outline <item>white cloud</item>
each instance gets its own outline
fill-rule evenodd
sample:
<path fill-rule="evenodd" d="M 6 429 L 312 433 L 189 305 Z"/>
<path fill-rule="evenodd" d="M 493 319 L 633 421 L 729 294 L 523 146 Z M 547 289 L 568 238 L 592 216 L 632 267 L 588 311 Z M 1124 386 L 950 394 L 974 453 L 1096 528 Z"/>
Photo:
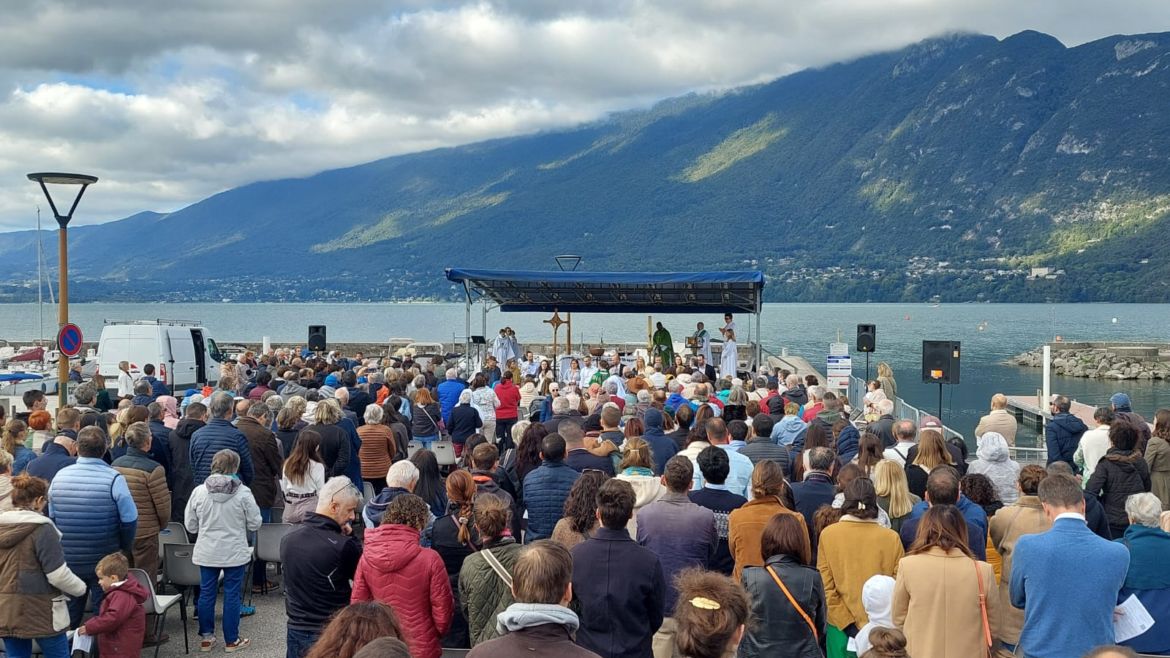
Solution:
<path fill-rule="evenodd" d="M 1034 0 L 620 0 L 512 0 L 429 3 L 413 0 L 188 0 L 183 3 L 155 3 L 142 0 L 45 0 L 11 4 L 0 27 L 0 229 L 29 227 L 42 200 L 39 189 L 23 178 L 28 170 L 75 169 L 102 177 L 79 209 L 78 223 L 105 221 L 143 210 L 172 210 L 220 190 L 257 180 L 301 175 L 389 155 L 572 124 L 696 89 L 716 89 L 751 83 L 959 29 L 1003 36 L 1029 28 L 1051 33 L 1070 45 L 1114 34 L 1170 29 L 1164 1 Z"/>

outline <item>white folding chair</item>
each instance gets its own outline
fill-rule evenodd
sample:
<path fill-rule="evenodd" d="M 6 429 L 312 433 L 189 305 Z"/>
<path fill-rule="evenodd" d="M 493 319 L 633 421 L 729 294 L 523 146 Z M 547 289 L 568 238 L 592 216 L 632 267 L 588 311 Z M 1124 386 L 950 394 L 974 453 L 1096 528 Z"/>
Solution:
<path fill-rule="evenodd" d="M 439 466 L 451 466 L 456 463 L 456 459 L 453 442 L 449 441 L 442 440 L 432 443 L 432 451 L 435 455 L 437 462 Z"/>
<path fill-rule="evenodd" d="M 159 595 L 155 593 L 150 577 L 143 569 L 129 569 L 129 576 L 135 578 L 141 586 L 149 592 L 150 596 L 144 603 L 145 612 L 149 615 L 156 615 L 152 637 L 158 639 L 165 624 L 166 613 L 176 604 L 181 603 L 182 595 L 178 594 L 172 595 Z M 155 646 L 155 658 L 157 658 L 162 642 L 157 642 Z M 184 623 L 184 630 L 185 646 L 187 646 L 187 632 L 186 623 Z"/>
<path fill-rule="evenodd" d="M 416 441 L 412 440 L 408 442 L 408 458 L 413 456 L 418 450 L 422 449 L 422 444 Z"/>

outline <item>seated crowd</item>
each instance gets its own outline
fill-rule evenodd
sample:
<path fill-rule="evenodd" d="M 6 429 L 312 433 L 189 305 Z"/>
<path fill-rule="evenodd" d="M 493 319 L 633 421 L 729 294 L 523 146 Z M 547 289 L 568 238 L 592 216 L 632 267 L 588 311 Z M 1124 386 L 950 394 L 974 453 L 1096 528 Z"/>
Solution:
<path fill-rule="evenodd" d="M 1162 514 L 1170 505 L 1170 410 L 1158 410 L 1152 430 L 1120 394 L 1097 414 L 1097 428 L 1076 427 L 1066 399 L 1056 398 L 1047 468 L 1011 460 L 1016 426 L 997 397 L 977 430 L 975 458 L 931 416 L 915 421 L 894 417 L 893 373 L 885 366 L 856 414 L 846 398 L 786 371 L 712 380 L 710 368 L 658 368 L 604 361 L 588 382 L 576 371 L 561 382 L 551 368 L 500 368 L 491 360 L 467 381 L 437 361 L 380 366 L 376 361 L 275 351 L 224 365 L 218 384 L 174 398 L 148 374 L 113 399 L 98 381 L 77 386 L 74 405 L 48 415 L 40 395 L 25 396 L 29 413 L 4 423 L 0 467 L 0 635 L 10 658 L 31 656 L 33 639 L 47 658 L 68 657 L 67 629 L 96 637 L 99 656 L 131 656 L 167 639 L 144 611 L 150 587 L 162 573 L 159 534 L 177 522 L 192 536 L 191 560 L 202 576 L 195 597 L 201 653 L 216 649 L 217 603 L 225 653 L 250 647 L 241 630 L 245 593 L 267 594 L 271 570 L 254 554 L 255 534 L 274 520 L 294 525 L 280 542 L 288 658 L 441 657 L 444 648 L 470 649 L 470 657 L 586 656 L 654 658 L 984 656 L 1000 651 L 1030 658 L 1170 654 L 1170 541 Z M 1153 627 L 1115 647 L 1114 608 L 1133 595 L 1156 621 Z"/>

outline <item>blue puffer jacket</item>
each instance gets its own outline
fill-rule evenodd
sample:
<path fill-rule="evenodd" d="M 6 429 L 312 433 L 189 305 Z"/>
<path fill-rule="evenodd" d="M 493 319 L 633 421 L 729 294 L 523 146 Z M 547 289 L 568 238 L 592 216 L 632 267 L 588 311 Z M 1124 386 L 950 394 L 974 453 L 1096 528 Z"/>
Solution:
<path fill-rule="evenodd" d="M 223 419 L 211 419 L 206 425 L 195 432 L 192 436 L 190 447 L 191 467 L 194 478 L 193 482 L 196 487 L 202 484 L 210 474 L 212 459 L 217 452 L 224 449 L 232 449 L 240 455 L 239 477 L 246 484 L 251 484 L 254 474 L 249 445 L 244 434 L 228 421 Z"/>
<path fill-rule="evenodd" d="M 523 482 L 524 505 L 528 512 L 528 527 L 527 542 L 550 538 L 557 521 L 562 518 L 565 501 L 571 488 L 581 474 L 561 461 L 553 462 L 545 460 L 542 465 L 528 474 Z"/>
<path fill-rule="evenodd" d="M 856 427 L 850 422 L 842 430 L 838 438 L 837 445 L 837 451 L 839 456 L 839 460 L 842 465 L 849 463 L 859 454 L 859 446 L 860 434 Z"/>
<path fill-rule="evenodd" d="M 108 554 L 121 550 L 132 551 L 138 516 L 137 509 L 125 479 L 122 475 L 99 458 L 79 457 L 77 463 L 61 470 L 54 479 L 49 490 L 49 515 L 62 535 L 61 542 L 69 568 L 79 575 L 92 575 L 98 562 Z"/>
<path fill-rule="evenodd" d="M 450 422 L 450 415 L 451 411 L 458 403 L 460 395 L 467 387 L 465 383 L 459 380 L 444 380 L 436 388 L 439 400 L 441 413 L 444 423 Z"/>
<path fill-rule="evenodd" d="M 1064 461 L 1070 465 L 1076 473 L 1080 470 L 1074 462 L 1074 455 L 1082 435 L 1088 428 L 1079 418 L 1068 413 L 1057 413 L 1045 424 L 1045 436 L 1048 455 L 1048 465 L 1058 461 Z"/>
<path fill-rule="evenodd" d="M 28 466 L 37 456 L 35 452 L 31 449 L 26 447 L 22 444 L 17 444 L 14 449 L 13 460 L 11 467 L 11 473 L 13 476 L 22 474 Z"/>

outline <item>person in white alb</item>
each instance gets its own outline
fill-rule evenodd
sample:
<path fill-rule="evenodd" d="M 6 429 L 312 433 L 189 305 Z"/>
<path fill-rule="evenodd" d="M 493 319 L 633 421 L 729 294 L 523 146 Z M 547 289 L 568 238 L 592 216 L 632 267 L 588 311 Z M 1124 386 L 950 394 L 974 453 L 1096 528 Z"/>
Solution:
<path fill-rule="evenodd" d="M 129 372 L 130 365 L 128 361 L 121 361 L 118 365 L 119 370 L 118 379 L 118 384 L 117 397 L 122 398 L 134 396 L 133 388 L 134 390 L 135 379 Z"/>

